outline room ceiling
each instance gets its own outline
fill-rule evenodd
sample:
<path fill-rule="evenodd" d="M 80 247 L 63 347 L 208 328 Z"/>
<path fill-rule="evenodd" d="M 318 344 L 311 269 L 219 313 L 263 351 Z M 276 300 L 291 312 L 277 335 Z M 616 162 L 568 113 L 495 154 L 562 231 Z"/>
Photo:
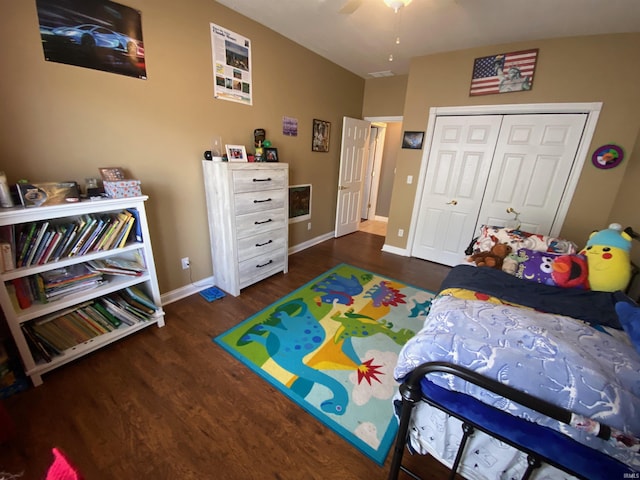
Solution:
<path fill-rule="evenodd" d="M 352 72 L 364 78 L 371 78 L 371 73 L 392 71 L 395 75 L 408 74 L 411 57 L 496 44 L 572 36 L 640 31 L 640 0 L 414 0 L 396 13 L 381 0 L 276 0 L 267 2 L 252 0 L 216 0 L 221 4 L 275 31 Z M 352 13 L 340 13 L 345 6 L 348 11 L 356 7 Z M 236 32 L 250 38 L 251 32 Z M 593 65 L 596 70 L 605 66 Z M 400 36 L 399 46 L 394 42 Z M 389 54 L 393 55 L 393 61 L 389 61 Z"/>

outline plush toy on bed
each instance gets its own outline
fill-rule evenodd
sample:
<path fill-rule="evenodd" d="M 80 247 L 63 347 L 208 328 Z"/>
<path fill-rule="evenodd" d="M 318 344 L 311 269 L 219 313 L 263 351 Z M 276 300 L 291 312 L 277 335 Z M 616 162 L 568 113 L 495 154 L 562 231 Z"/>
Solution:
<path fill-rule="evenodd" d="M 587 257 L 589 285 L 592 290 L 612 292 L 626 289 L 631 277 L 631 263 L 630 259 L 631 237 L 625 232 L 619 224 L 611 224 L 607 229 L 593 232 L 590 236 L 584 249 L 579 253 Z"/>
<path fill-rule="evenodd" d="M 475 253 L 469 257 L 469 261 L 473 262 L 478 266 L 485 266 L 501 270 L 502 268 L 504 259 L 511 253 L 511 246 L 501 243 L 493 246 L 490 251 Z"/>

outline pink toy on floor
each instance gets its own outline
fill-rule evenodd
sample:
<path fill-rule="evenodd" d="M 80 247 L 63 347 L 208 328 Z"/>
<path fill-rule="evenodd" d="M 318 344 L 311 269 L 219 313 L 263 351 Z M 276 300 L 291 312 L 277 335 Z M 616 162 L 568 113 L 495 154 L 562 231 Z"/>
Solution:
<path fill-rule="evenodd" d="M 82 480 L 82 477 L 77 470 L 73 467 L 62 453 L 57 448 L 53 448 L 52 451 L 54 456 L 54 460 L 49 469 L 46 476 L 46 480 Z"/>

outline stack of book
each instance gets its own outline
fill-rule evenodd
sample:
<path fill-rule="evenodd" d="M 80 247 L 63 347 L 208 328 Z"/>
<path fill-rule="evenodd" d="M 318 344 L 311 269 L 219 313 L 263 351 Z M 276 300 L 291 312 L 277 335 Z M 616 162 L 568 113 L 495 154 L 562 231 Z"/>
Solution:
<path fill-rule="evenodd" d="M 35 275 L 13 279 L 8 287 L 10 294 L 15 300 L 20 309 L 25 309 L 36 303 L 44 304 L 71 294 L 97 287 L 105 283 L 102 272 L 92 271 L 85 263 L 78 264 L 52 270 Z"/>
<path fill-rule="evenodd" d="M 50 362 L 52 358 L 71 348 L 104 334 L 149 320 L 158 308 L 138 287 L 131 287 L 124 290 L 82 304 L 46 317 L 23 324 L 22 329 L 33 353 L 40 359 L 46 362 Z"/>
<path fill-rule="evenodd" d="M 136 276 L 140 276 L 147 271 L 139 255 L 136 255 L 136 259 L 131 259 L 116 257 L 112 257 L 104 259 L 99 259 L 86 262 L 92 270 L 106 274 L 113 275 Z"/>
<path fill-rule="evenodd" d="M 47 301 L 59 299 L 67 295 L 94 288 L 104 283 L 101 272 L 97 272 L 92 270 L 84 263 L 77 264 L 44 272 L 35 277 L 41 277 L 44 296 Z"/>
<path fill-rule="evenodd" d="M 137 210 L 129 209 L 118 213 L 96 214 L 86 214 L 66 223 L 55 224 L 49 221 L 31 222 L 19 225 L 11 235 L 12 241 L 4 241 L 14 250 L 13 255 L 15 267 L 24 267 L 34 265 L 39 265 L 69 257 L 80 255 L 93 251 L 100 251 L 123 247 L 132 234 L 136 241 L 141 241 L 141 236 Z"/>

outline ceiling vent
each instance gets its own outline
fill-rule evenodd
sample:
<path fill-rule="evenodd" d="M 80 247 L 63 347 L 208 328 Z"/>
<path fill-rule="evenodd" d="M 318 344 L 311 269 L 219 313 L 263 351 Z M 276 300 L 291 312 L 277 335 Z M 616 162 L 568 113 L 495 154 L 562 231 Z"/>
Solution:
<path fill-rule="evenodd" d="M 381 71 L 369 73 L 370 76 L 376 78 L 385 77 L 389 77 L 394 76 L 394 73 L 392 71 L 388 70 L 384 71 Z"/>

